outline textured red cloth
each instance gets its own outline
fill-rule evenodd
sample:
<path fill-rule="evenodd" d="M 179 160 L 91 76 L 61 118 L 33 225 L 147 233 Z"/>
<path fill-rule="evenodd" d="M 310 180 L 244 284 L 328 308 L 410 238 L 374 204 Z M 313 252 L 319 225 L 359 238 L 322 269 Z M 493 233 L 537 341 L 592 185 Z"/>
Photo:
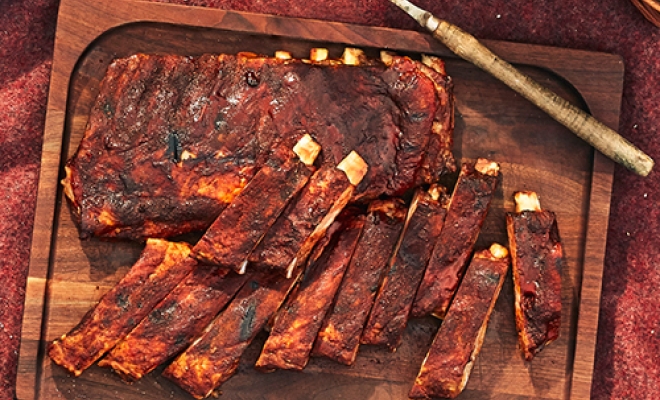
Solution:
<path fill-rule="evenodd" d="M 40 152 L 57 9 L 57 0 L 0 0 L 0 280 L 0 399 L 11 399 L 14 392 L 18 343 L 37 185 Z M 660 399 L 660 260 L 660 173 L 654 172 L 647 178 L 640 178 L 617 166 L 612 202 L 593 391 L 593 399 Z M 627 0 L 570 0 L 547 2 L 524 0 L 490 0 L 486 2 L 418 0 L 419 5 L 460 26 L 478 37 L 609 52 L 623 55 L 626 69 L 620 132 L 656 159 L 660 159 L 660 30 L 647 22 Z M 255 12 L 409 29 L 418 29 L 413 21 L 385 0 L 324 0 L 316 2 L 216 0 L 178 0 L 179 3 Z"/>

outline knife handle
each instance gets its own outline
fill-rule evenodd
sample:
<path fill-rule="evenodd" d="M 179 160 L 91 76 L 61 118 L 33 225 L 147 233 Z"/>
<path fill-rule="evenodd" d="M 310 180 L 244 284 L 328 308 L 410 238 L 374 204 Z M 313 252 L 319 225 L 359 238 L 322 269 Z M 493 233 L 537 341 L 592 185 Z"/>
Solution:
<path fill-rule="evenodd" d="M 544 87 L 493 53 L 473 36 L 447 21 L 432 17 L 426 22 L 426 27 L 432 31 L 434 37 L 439 40 L 460 57 L 470 62 L 489 73 L 537 106 L 595 148 L 605 155 L 641 176 L 648 176 L 654 165 L 654 160 L 617 133 L 582 110 L 576 107 L 552 91 Z"/>

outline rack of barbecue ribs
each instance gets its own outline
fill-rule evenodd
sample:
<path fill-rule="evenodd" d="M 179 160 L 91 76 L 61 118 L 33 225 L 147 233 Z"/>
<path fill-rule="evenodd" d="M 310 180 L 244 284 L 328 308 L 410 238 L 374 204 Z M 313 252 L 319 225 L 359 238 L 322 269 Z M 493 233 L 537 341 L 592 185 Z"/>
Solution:
<path fill-rule="evenodd" d="M 201 334 L 204 329 L 244 284 L 249 276 L 235 274 L 226 269 L 214 267 L 199 267 L 192 272 L 170 293 L 121 341 L 99 362 L 99 366 L 111 368 L 129 382 L 139 379 L 187 347 L 193 339 Z"/>
<path fill-rule="evenodd" d="M 258 360 L 255 367 L 264 371 L 279 369 L 303 370 L 309 359 L 309 355 L 323 320 L 332 303 L 361 234 L 365 222 L 363 216 L 358 216 L 346 222 L 342 230 L 324 250 L 322 254 L 307 270 L 301 283 L 292 294 L 279 312 Z"/>
<path fill-rule="evenodd" d="M 251 277 L 224 311 L 207 328 L 202 336 L 197 339 L 164 370 L 163 375 L 177 384 L 196 398 L 200 399 L 208 396 L 235 373 L 241 357 L 245 350 L 282 304 L 290 290 L 296 283 L 298 279 L 284 279 L 277 273 L 267 272 L 257 274 Z"/>
<path fill-rule="evenodd" d="M 516 192 L 514 196 L 516 207 L 515 213 L 507 213 L 506 220 L 512 258 L 516 323 L 521 349 L 526 360 L 530 361 L 548 344 L 556 339 L 559 335 L 561 316 L 561 291 L 562 247 L 555 214 L 547 210 L 542 210 L 536 192 Z"/>
<path fill-rule="evenodd" d="M 360 183 L 369 168 L 356 152 L 352 152 L 335 167 L 331 166 L 324 166 L 312 176 L 298 198 L 291 202 L 289 206 L 276 221 L 252 254 L 249 259 L 251 264 L 279 271 L 289 279 L 294 270 L 305 262 L 317 241 L 324 235 L 326 230 L 348 203 L 354 191 L 356 185 Z"/>
<path fill-rule="evenodd" d="M 207 229 L 264 166 L 273 150 L 281 146 L 291 148 L 302 134 L 309 133 L 323 148 L 316 166 L 336 166 L 352 151 L 356 151 L 370 168 L 354 192 L 351 201 L 367 203 L 383 195 L 394 196 L 421 184 L 435 182 L 441 174 L 456 170 L 451 152 L 453 120 L 452 84 L 439 61 L 427 64 L 401 56 L 390 55 L 386 63 L 365 57 L 359 52 L 349 52 L 342 59 L 331 60 L 318 48 L 310 60 L 295 59 L 285 54 L 274 57 L 258 56 L 250 53 L 207 55 L 196 57 L 138 54 L 112 61 L 102 81 L 81 143 L 65 167 L 64 190 L 83 238 L 94 236 L 134 239 L 171 236 Z"/>
<path fill-rule="evenodd" d="M 425 358 L 409 395 L 413 399 L 454 398 L 460 394 L 467 383 L 470 373 L 483 342 L 489 319 L 505 279 L 509 265 L 508 250 L 497 244 L 493 244 L 490 249 L 476 252 L 444 320 Z"/>
<path fill-rule="evenodd" d="M 335 299 L 333 306 L 328 312 L 319 331 L 312 355 L 325 356 L 343 364 L 352 365 L 357 354 L 363 328 L 373 304 L 375 296 L 394 249 L 398 242 L 405 222 L 406 210 L 401 200 L 394 199 L 371 202 L 364 228 Z"/>
<path fill-rule="evenodd" d="M 293 197 L 304 187 L 313 172 L 313 164 L 320 150 L 320 146 L 306 133 L 291 150 L 283 145 L 277 148 L 266 163 L 244 189 L 217 218 L 193 248 L 192 256 L 202 262 L 232 269 L 241 274 L 245 273 L 249 255 Z"/>
<path fill-rule="evenodd" d="M 361 344 L 385 345 L 393 352 L 401 343 L 403 334 L 406 327 L 416 290 L 419 285 L 434 246 L 442 229 L 447 207 L 447 199 L 443 188 L 434 185 L 427 191 L 419 189 L 414 196 L 408 211 L 406 225 L 401 242 L 394 254 L 394 261 L 385 276 L 362 334 Z"/>
<path fill-rule="evenodd" d="M 111 349 L 127 334 L 181 281 L 196 267 L 196 261 L 189 257 L 190 247 L 187 243 L 176 243 L 158 239 L 149 239 L 139 258 L 122 280 L 102 297 L 97 306 L 88 312 L 77 326 L 51 343 L 48 349 L 48 354 L 53 361 L 78 376 L 87 368 Z"/>
<path fill-rule="evenodd" d="M 479 159 L 473 164 L 467 163 L 463 165 L 452 195 L 442 231 L 435 246 L 421 283 L 417 291 L 412 310 L 412 315 L 416 317 L 422 317 L 430 314 L 443 318 L 460 281 L 486 216 L 499 181 L 499 164 L 485 159 Z"/>

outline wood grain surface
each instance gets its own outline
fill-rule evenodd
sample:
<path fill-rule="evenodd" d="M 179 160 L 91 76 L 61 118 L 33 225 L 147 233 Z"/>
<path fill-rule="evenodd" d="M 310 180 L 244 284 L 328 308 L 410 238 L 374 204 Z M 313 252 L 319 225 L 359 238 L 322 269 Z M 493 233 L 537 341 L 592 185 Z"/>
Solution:
<path fill-rule="evenodd" d="M 162 367 L 133 385 L 127 385 L 110 371 L 94 367 L 75 379 L 43 355 L 46 343 L 70 330 L 109 288 L 119 280 L 137 258 L 142 247 L 141 243 L 89 241 L 81 242 L 59 186 L 63 161 L 73 153 L 81 138 L 99 82 L 112 59 L 140 52 L 197 55 L 204 53 L 248 51 L 269 54 L 284 48 L 297 57 L 306 57 L 311 46 L 329 47 L 331 56 L 338 56 L 346 44 L 363 48 L 374 57 L 382 47 L 415 57 L 424 52 L 444 57 L 455 84 L 456 106 L 455 156 L 460 160 L 486 156 L 501 163 L 504 178 L 476 247 L 484 248 L 494 241 L 506 243 L 504 213 L 513 209 L 512 193 L 516 190 L 537 190 L 545 207 L 556 211 L 565 250 L 561 337 L 530 363 L 524 363 L 517 347 L 511 282 L 508 278 L 495 308 L 483 346 L 462 399 L 588 399 L 591 383 L 613 169 L 613 164 L 545 114 L 486 73 L 457 58 L 428 35 L 414 32 L 127 0 L 108 1 L 62 0 L 58 21 L 35 224 L 26 299 L 17 389 L 19 399 L 191 398 L 159 374 Z M 439 322 L 430 318 L 412 321 L 396 354 L 363 345 L 354 367 L 344 367 L 326 360 L 313 359 L 303 373 L 279 372 L 264 375 L 252 368 L 265 338 L 261 335 L 248 350 L 236 375 L 221 387 L 224 399 L 405 399 Z M 619 57 L 604 54 L 492 41 L 484 41 L 494 52 L 613 128 L 617 127 L 622 88 L 623 66 Z"/>

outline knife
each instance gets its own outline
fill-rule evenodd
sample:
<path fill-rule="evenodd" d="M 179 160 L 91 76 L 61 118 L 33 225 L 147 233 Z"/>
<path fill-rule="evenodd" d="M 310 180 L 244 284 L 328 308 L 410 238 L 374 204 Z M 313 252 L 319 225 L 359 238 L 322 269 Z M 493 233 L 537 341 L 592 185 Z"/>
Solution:
<path fill-rule="evenodd" d="M 489 73 L 534 104 L 595 148 L 608 157 L 641 176 L 648 176 L 654 165 L 654 161 L 647 155 L 613 130 L 550 90 L 544 87 L 493 53 L 473 36 L 454 25 L 441 19 L 405 0 L 390 0 L 413 18 L 454 53 Z"/>

